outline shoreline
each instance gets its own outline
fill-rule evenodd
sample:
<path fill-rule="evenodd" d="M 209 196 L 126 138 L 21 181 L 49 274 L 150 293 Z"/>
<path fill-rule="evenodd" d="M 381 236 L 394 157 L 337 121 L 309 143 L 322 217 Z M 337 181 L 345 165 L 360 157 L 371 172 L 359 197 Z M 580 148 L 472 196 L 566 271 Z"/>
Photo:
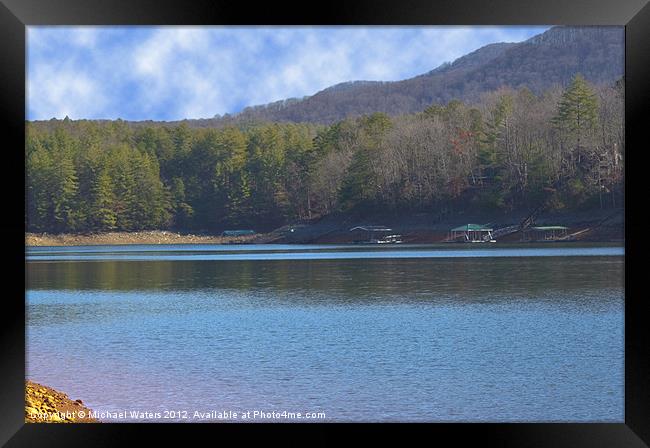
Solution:
<path fill-rule="evenodd" d="M 97 245 L 166 244 L 242 244 L 251 243 L 261 235 L 229 237 L 210 235 L 185 234 L 168 231 L 140 231 L 138 232 L 110 232 L 53 234 L 45 233 L 25 233 L 25 246 L 33 247 L 42 246 L 74 246 Z"/>
<path fill-rule="evenodd" d="M 65 234 L 61 235 L 37 234 L 25 233 L 25 247 L 59 247 L 92 246 L 148 245 L 211 244 L 215 245 L 238 244 L 355 244 L 345 235 L 330 235 L 326 238 L 317 237 L 310 241 L 294 241 L 277 238 L 265 240 L 265 235 L 260 235 L 256 238 L 238 238 L 198 236 L 188 236 L 166 232 L 168 236 L 160 239 L 150 235 L 138 236 L 128 233 L 111 232 L 106 234 L 101 233 L 92 235 L 80 234 Z M 499 239 L 497 243 L 521 244 L 587 242 L 594 243 L 616 243 L 625 244 L 625 239 L 598 232 L 589 232 L 573 239 L 549 241 L 541 240 L 521 241 L 514 235 Z M 404 236 L 403 242 L 409 244 L 463 244 L 445 242 L 446 233 L 439 231 L 416 231 Z"/>
<path fill-rule="evenodd" d="M 487 225 L 495 229 L 505 228 L 518 225 L 531 217 L 530 210 L 521 210 L 508 212 L 477 210 L 469 208 L 444 216 L 430 212 L 407 213 L 382 210 L 372 213 L 357 214 L 353 213 L 332 214 L 301 225 L 294 225 L 290 233 L 284 233 L 282 243 L 306 243 L 310 244 L 333 243 L 343 244 L 355 242 L 351 229 L 360 226 L 377 226 L 390 228 L 393 233 L 401 235 L 401 239 L 404 243 L 423 244 L 448 243 L 451 229 L 471 223 L 476 224 Z M 534 222 L 529 226 L 563 226 L 567 228 L 567 241 L 625 244 L 625 217 L 623 208 L 616 209 L 595 209 L 579 211 L 561 211 L 540 213 L 534 216 Z M 551 241 L 522 241 L 524 236 L 520 230 L 495 237 L 498 243 L 520 243 L 525 244 Z"/>
<path fill-rule="evenodd" d="M 266 233 L 237 236 L 224 236 L 215 234 L 182 232 L 162 230 L 65 233 L 61 234 L 39 233 L 25 233 L 25 246 L 66 246 L 115 245 L 206 244 L 324 244 L 331 243 L 340 244 L 353 243 L 355 238 L 349 230 L 356 226 L 373 225 L 388 226 L 396 233 L 401 234 L 403 243 L 428 244 L 445 242 L 451 228 L 469 223 L 488 223 L 495 228 L 506 227 L 521 222 L 526 216 L 525 212 L 504 214 L 470 213 L 458 213 L 452 217 L 441 218 L 428 213 L 419 213 L 407 215 L 386 212 L 369 215 L 335 214 L 300 223 L 289 224 Z M 561 225 L 566 227 L 572 241 L 619 243 L 625 243 L 625 218 L 623 209 L 578 211 L 543 214 L 535 218 L 536 225 Z M 498 242 L 509 243 L 523 242 L 521 230 L 497 238 Z"/>
<path fill-rule="evenodd" d="M 72 400 L 64 393 L 47 386 L 26 379 L 25 384 L 25 423 L 100 423 L 97 419 L 91 417 L 93 411 L 86 407 L 81 399 Z"/>

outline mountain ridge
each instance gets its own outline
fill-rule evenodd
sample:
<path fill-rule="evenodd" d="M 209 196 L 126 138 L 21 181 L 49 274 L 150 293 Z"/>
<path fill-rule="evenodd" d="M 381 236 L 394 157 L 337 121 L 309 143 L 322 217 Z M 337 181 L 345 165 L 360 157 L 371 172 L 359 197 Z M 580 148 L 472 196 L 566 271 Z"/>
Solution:
<path fill-rule="evenodd" d="M 521 43 L 491 43 L 428 72 L 405 80 L 388 82 L 376 81 L 352 81 L 332 86 L 279 108 L 270 108 L 265 105 L 250 107 L 231 117 L 236 121 L 272 121 L 313 122 L 327 124 L 352 116 L 375 112 L 384 112 L 390 115 L 418 112 L 433 103 L 445 103 L 453 99 L 476 102 L 483 93 L 505 87 L 517 88 L 526 87 L 537 94 L 554 85 L 566 86 L 578 71 L 589 81 L 595 83 L 611 83 L 622 77 L 624 64 L 623 56 L 624 40 L 623 28 L 617 27 L 562 27 L 552 28 Z"/>
<path fill-rule="evenodd" d="M 246 107 L 239 113 L 200 119 L 190 119 L 158 122 L 171 125 L 185 123 L 192 127 L 218 127 L 259 122 L 285 122 L 329 124 L 348 118 L 378 112 L 382 112 L 392 116 L 419 112 L 434 103 L 445 104 L 454 99 L 471 103 L 478 101 L 483 94 L 506 87 L 516 89 L 527 88 L 537 95 L 554 86 L 566 87 L 577 72 L 594 84 L 612 84 L 624 76 L 624 31 L 622 27 L 608 26 L 555 26 L 522 42 L 515 43 L 499 42 L 489 44 L 422 74 L 399 81 L 380 81 L 354 80 L 336 84 L 301 98 L 289 98 L 265 104 Z M 152 123 L 151 119 L 132 123 Z"/>

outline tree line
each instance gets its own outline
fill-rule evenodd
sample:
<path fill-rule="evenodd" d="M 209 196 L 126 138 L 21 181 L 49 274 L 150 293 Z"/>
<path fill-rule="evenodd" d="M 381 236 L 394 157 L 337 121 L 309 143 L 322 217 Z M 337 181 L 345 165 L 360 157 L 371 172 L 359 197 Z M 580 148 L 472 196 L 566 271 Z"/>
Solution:
<path fill-rule="evenodd" d="M 392 82 L 370 81 L 355 81 L 338 84 L 306 97 L 289 99 L 246 108 L 237 114 L 220 116 L 209 119 L 192 120 L 192 125 L 198 127 L 212 127 L 218 124 L 237 124 L 245 121 L 334 123 L 347 117 L 383 111 L 392 116 L 409 114 L 421 111 L 432 103 L 445 104 L 454 99 L 472 102 L 479 100 L 482 94 L 504 86 L 516 88 L 525 86 L 537 95 L 556 84 L 567 85 L 577 72 L 593 83 L 610 83 L 620 78 L 624 72 L 624 34 L 622 27 L 576 27 L 558 26 L 521 43 L 498 43 L 490 44 L 426 73 L 407 79 Z"/>
<path fill-rule="evenodd" d="M 502 89 L 485 94 L 478 103 L 468 104 L 455 100 L 444 105 L 434 104 L 419 113 L 391 117 L 382 113 L 350 118 L 331 125 L 280 123 L 253 123 L 205 129 L 151 124 L 135 126 L 122 121 L 56 120 L 26 123 L 26 223 L 28 231 L 61 232 L 161 229 L 219 231 L 228 228 L 251 228 L 262 230 L 338 212 L 386 209 L 412 211 L 448 211 L 464 206 L 509 210 L 544 203 L 551 208 L 610 207 L 622 198 L 624 142 L 623 80 L 611 86 L 592 85 L 577 74 L 567 89 L 553 88 L 537 95 L 526 89 Z"/>

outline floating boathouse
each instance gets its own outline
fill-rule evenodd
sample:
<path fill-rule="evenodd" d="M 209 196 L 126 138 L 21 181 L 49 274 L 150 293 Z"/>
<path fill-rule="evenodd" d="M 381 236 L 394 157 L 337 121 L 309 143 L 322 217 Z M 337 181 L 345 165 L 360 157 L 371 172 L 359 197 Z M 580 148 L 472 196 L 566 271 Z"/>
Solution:
<path fill-rule="evenodd" d="M 557 226 L 536 226 L 525 229 L 523 233 L 523 241 L 553 241 L 565 239 L 567 236 L 568 227 L 555 225 Z"/>
<path fill-rule="evenodd" d="M 473 224 L 468 224 L 450 229 L 450 236 L 446 241 L 455 242 L 493 242 L 495 241 L 492 234 L 493 228 L 485 225 Z"/>
<path fill-rule="evenodd" d="M 394 233 L 393 229 L 383 226 L 358 226 L 350 229 L 350 230 L 355 236 L 354 242 L 359 243 L 372 243 L 376 244 L 389 243 L 402 243 L 401 235 Z"/>

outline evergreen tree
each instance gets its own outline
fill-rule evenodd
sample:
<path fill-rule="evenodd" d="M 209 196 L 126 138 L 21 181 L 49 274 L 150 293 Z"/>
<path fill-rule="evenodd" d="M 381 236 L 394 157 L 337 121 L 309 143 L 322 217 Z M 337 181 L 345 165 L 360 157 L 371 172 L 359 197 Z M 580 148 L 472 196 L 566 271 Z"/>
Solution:
<path fill-rule="evenodd" d="M 366 205 L 372 197 L 373 190 L 371 162 L 371 154 L 369 149 L 365 148 L 360 148 L 353 156 L 352 161 L 345 177 L 339 193 L 339 202 L 343 209 L 349 209 L 359 205 Z"/>
<path fill-rule="evenodd" d="M 505 174 L 505 156 L 510 148 L 511 121 L 513 112 L 513 99 L 508 93 L 499 96 L 495 105 L 491 112 L 491 118 L 487 123 L 485 132 L 479 148 L 478 155 L 480 174 L 485 177 L 486 189 L 482 191 L 480 202 L 488 206 L 505 207 L 508 190 L 504 188 Z"/>
<path fill-rule="evenodd" d="M 54 230 L 51 220 L 51 204 L 50 200 L 52 185 L 51 186 L 53 167 L 53 162 L 49 153 L 39 139 L 29 139 L 27 145 L 28 151 L 26 160 L 27 180 L 27 219 L 28 229 L 34 231 L 50 231 Z"/>
<path fill-rule="evenodd" d="M 91 195 L 92 193 L 92 226 L 94 230 L 103 231 L 111 230 L 115 229 L 117 222 L 117 217 L 114 208 L 114 194 L 112 188 L 111 179 L 106 169 L 101 169 L 93 181 Z"/>
<path fill-rule="evenodd" d="M 135 208 L 135 165 L 132 159 L 134 153 L 126 146 L 123 145 L 111 148 L 110 152 L 111 168 L 111 177 L 113 181 L 113 190 L 115 195 L 114 206 L 116 217 L 116 227 L 121 230 L 134 230 L 138 223 L 134 222 Z"/>
<path fill-rule="evenodd" d="M 567 164 L 569 168 L 565 174 L 567 200 L 575 205 L 579 205 L 585 202 L 593 192 L 599 192 L 600 186 L 596 177 L 591 174 L 598 165 L 594 152 L 593 144 L 598 121 L 598 99 L 596 95 L 581 75 L 577 74 L 570 85 L 563 93 L 558 106 L 557 115 L 553 118 L 553 123 L 559 131 L 568 149 Z"/>
<path fill-rule="evenodd" d="M 48 219 L 51 227 L 59 232 L 76 230 L 78 224 L 82 219 L 77 201 L 78 183 L 77 173 L 73 160 L 74 147 L 72 138 L 60 127 L 55 133 L 49 150 L 53 161 L 49 184 L 50 188 L 49 195 L 49 200 L 51 207 Z M 64 120 L 64 124 L 69 124 L 69 120 Z"/>
<path fill-rule="evenodd" d="M 370 205 L 375 198 L 377 186 L 376 172 L 373 168 L 373 164 L 384 137 L 393 124 L 387 114 L 377 113 L 362 117 L 357 121 L 361 131 L 359 135 L 357 148 L 353 156 L 352 161 L 342 185 L 340 193 L 340 202 L 344 208 L 350 208 L 357 205 L 366 206 Z"/>
<path fill-rule="evenodd" d="M 598 99 L 596 95 L 581 75 L 577 74 L 574 78 L 570 86 L 565 90 L 559 103 L 556 117 L 554 117 L 553 122 L 571 141 L 575 142 L 575 146 L 579 149 L 584 142 L 586 135 L 596 127 L 598 116 Z"/>
<path fill-rule="evenodd" d="M 185 188 L 183 178 L 177 177 L 172 180 L 170 191 L 171 201 L 173 212 L 173 219 L 171 221 L 176 228 L 185 229 L 190 228 L 194 212 L 193 208 L 186 202 Z"/>

